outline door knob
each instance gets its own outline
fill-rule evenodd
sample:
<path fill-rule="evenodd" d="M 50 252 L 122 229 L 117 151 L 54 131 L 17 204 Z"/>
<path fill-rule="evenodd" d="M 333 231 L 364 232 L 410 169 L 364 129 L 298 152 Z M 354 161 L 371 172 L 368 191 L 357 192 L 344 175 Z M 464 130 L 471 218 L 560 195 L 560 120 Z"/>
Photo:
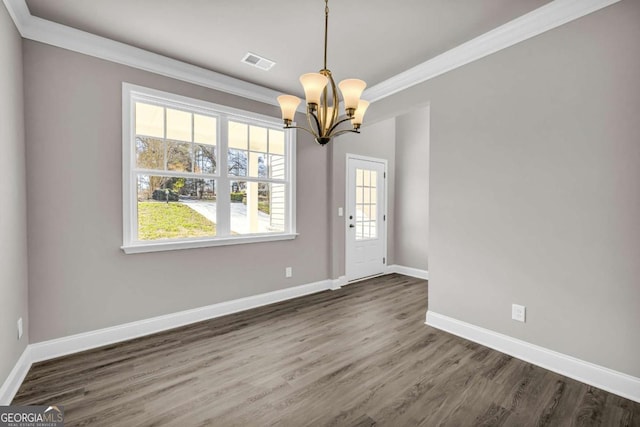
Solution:
<path fill-rule="evenodd" d="M 348 226 L 351 228 L 355 228 L 355 225 L 351 224 Z"/>

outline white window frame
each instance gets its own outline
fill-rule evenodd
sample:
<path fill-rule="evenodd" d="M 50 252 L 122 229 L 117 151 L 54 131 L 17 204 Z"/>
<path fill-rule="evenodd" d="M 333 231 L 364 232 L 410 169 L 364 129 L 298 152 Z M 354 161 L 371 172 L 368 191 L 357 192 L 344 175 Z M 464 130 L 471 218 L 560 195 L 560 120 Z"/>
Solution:
<path fill-rule="evenodd" d="M 287 205 L 285 223 L 285 233 L 266 233 L 204 238 L 183 238 L 142 241 L 137 239 L 137 179 L 135 133 L 135 102 L 139 101 L 213 116 L 217 118 L 218 132 L 216 142 L 218 162 L 215 175 L 203 175 L 203 179 L 215 179 L 219 218 L 221 223 L 228 223 L 229 210 L 231 181 L 250 181 L 282 183 L 282 180 L 270 180 L 270 178 L 260 178 L 228 176 L 227 172 L 227 126 L 228 120 L 238 121 L 276 129 L 282 129 L 281 119 L 229 107 L 123 82 L 122 90 L 123 138 L 122 144 L 123 160 L 123 242 L 121 249 L 127 254 L 217 246 L 288 240 L 296 238 L 295 162 L 296 132 L 285 132 L 285 159 L 287 163 L 285 184 Z M 156 171 L 160 176 L 164 171 Z"/>

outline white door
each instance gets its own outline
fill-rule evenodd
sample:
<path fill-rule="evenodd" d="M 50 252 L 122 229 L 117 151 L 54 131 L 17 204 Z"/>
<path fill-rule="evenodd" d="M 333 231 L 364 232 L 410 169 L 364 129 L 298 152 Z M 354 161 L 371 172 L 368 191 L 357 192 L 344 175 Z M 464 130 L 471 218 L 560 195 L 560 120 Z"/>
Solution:
<path fill-rule="evenodd" d="M 347 155 L 346 204 L 346 272 L 347 280 L 351 281 L 383 273 L 386 267 L 386 160 L 371 159 Z"/>

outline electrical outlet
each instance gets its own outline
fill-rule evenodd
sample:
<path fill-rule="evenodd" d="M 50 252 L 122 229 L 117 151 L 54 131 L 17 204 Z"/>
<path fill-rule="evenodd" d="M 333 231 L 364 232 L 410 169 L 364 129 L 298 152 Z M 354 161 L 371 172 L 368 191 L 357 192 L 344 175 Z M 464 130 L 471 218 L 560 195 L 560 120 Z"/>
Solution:
<path fill-rule="evenodd" d="M 292 276 L 292 267 L 286 267 L 285 272 L 285 277 L 287 278 L 291 278 Z"/>
<path fill-rule="evenodd" d="M 520 305 L 516 304 L 512 304 L 512 319 L 517 321 L 524 322 L 525 322 L 525 318 L 526 310 L 525 306 Z"/>
<path fill-rule="evenodd" d="M 18 340 L 19 340 L 22 338 L 23 334 L 23 322 L 22 318 L 19 318 L 17 322 Z"/>

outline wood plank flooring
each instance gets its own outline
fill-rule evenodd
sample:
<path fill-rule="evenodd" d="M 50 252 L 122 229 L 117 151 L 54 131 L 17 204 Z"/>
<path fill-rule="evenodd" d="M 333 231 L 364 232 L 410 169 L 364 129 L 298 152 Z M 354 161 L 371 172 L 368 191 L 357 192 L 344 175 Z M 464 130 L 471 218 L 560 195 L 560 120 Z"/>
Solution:
<path fill-rule="evenodd" d="M 424 325 L 427 302 L 427 281 L 394 274 L 354 284 L 337 291 L 328 291 L 33 365 L 12 404 L 26 405 L 63 404 L 67 426 L 274 426 L 574 426 L 640 426 L 640 405 L 449 334 Z"/>

